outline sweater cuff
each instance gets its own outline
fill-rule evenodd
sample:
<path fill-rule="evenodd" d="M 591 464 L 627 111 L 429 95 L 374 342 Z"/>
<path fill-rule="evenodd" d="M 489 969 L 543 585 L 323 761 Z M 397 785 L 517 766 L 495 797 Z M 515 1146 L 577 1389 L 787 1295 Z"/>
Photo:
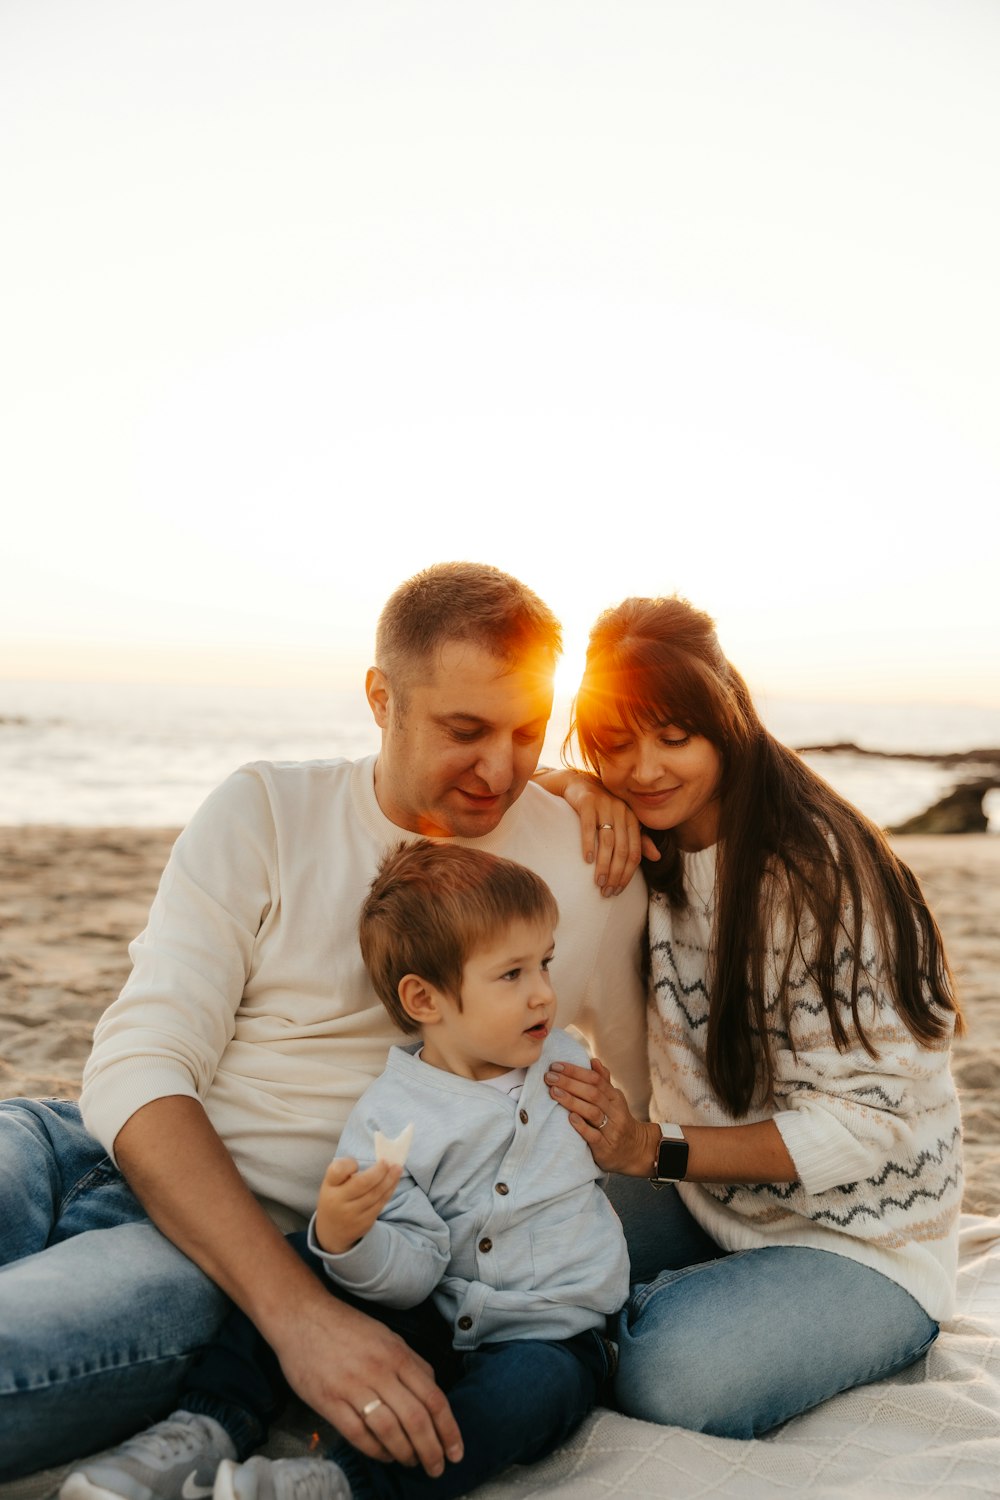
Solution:
<path fill-rule="evenodd" d="M 328 1252 L 321 1247 L 316 1236 L 316 1214 L 314 1213 L 308 1226 L 307 1243 L 309 1250 L 322 1262 L 329 1277 L 349 1289 L 363 1295 L 366 1289 L 374 1286 L 382 1275 L 386 1262 L 384 1238 L 378 1231 L 384 1227 L 377 1221 L 363 1238 L 348 1250 L 341 1253 Z"/>
<path fill-rule="evenodd" d="M 870 1155 L 861 1142 L 827 1112 L 813 1105 L 805 1104 L 776 1113 L 774 1120 L 806 1192 L 810 1194 L 822 1193 L 833 1187 L 865 1179 L 871 1174 L 872 1166 Z"/>
<path fill-rule="evenodd" d="M 114 1161 L 114 1143 L 121 1129 L 138 1110 L 160 1098 L 180 1096 L 199 1100 L 200 1097 L 188 1071 L 166 1062 L 143 1057 L 123 1060 L 102 1068 L 97 1077 L 83 1089 L 79 1103 L 82 1119 L 89 1133 L 100 1141 Z"/>

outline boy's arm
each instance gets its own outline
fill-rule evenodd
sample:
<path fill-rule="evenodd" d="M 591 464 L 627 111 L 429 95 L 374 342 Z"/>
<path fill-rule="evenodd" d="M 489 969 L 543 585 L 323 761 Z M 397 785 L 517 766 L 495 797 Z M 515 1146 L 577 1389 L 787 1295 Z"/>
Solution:
<path fill-rule="evenodd" d="M 344 1177 L 342 1157 L 329 1168 L 309 1232 L 309 1248 L 323 1260 L 328 1274 L 336 1282 L 363 1298 L 398 1308 L 413 1307 L 428 1298 L 447 1271 L 451 1252 L 449 1227 L 433 1207 L 427 1195 L 407 1173 L 377 1164 L 353 1175 L 353 1182 L 367 1202 L 379 1195 L 385 1198 L 383 1179 L 372 1174 L 391 1172 L 396 1178 L 388 1201 L 383 1201 L 377 1218 L 371 1215 L 359 1238 L 350 1231 L 363 1223 L 344 1200 L 352 1193 L 352 1179 Z M 359 1141 L 349 1121 L 341 1141 L 357 1149 Z M 360 1140 L 370 1139 L 370 1131 L 365 1129 Z"/>
<path fill-rule="evenodd" d="M 341 1156 L 333 1160 L 327 1168 L 319 1191 L 316 1210 L 312 1221 L 316 1252 L 340 1255 L 352 1248 L 370 1231 L 393 1194 L 402 1168 L 379 1160 L 361 1172 L 355 1159 Z"/>
<path fill-rule="evenodd" d="M 292 1388 L 368 1457 L 421 1463 L 429 1474 L 440 1473 L 445 1458 L 461 1454 L 461 1439 L 451 1411 L 428 1366 L 402 1340 L 375 1321 L 338 1301 L 304 1265 L 248 1190 L 199 1102 L 183 1095 L 156 1099 L 131 1116 L 115 1139 L 115 1152 L 126 1178 L 158 1228 L 205 1271 L 250 1317 L 275 1351 Z M 376 1436 L 359 1411 L 375 1394 L 385 1404 Z"/>

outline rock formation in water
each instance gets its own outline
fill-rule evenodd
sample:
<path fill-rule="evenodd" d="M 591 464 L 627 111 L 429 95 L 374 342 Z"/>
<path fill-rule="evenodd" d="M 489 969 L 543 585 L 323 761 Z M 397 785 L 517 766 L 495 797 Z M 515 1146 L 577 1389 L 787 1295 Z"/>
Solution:
<path fill-rule="evenodd" d="M 929 753 L 871 749 L 860 746 L 852 742 L 840 742 L 832 744 L 797 746 L 797 754 L 835 753 L 905 761 L 917 761 L 947 766 L 991 766 L 1000 770 L 1000 748 L 986 748 L 961 751 Z"/>
<path fill-rule="evenodd" d="M 983 797 L 985 792 L 1000 785 L 1000 780 L 992 778 L 986 780 L 961 784 L 927 810 L 888 830 L 892 834 L 946 834 L 981 833 L 987 830 L 988 820 L 983 808 Z"/>
<path fill-rule="evenodd" d="M 986 832 L 989 822 L 983 808 L 983 798 L 986 792 L 1000 786 L 1000 748 L 941 753 L 897 752 L 866 749 L 849 742 L 833 744 L 798 747 L 798 754 L 838 753 L 898 760 L 927 762 L 950 767 L 962 767 L 971 772 L 975 769 L 991 773 L 973 780 L 963 781 L 945 796 L 925 811 L 887 830 L 894 834 L 953 834 Z"/>

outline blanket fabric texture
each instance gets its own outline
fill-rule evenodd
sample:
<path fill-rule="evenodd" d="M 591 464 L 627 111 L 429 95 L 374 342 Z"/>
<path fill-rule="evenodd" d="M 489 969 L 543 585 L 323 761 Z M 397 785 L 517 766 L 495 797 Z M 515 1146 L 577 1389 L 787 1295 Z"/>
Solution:
<path fill-rule="evenodd" d="M 714 1438 L 630 1419 L 603 1409 L 592 1414 L 567 1444 L 533 1468 L 513 1468 L 476 1492 L 477 1500 L 517 1500 L 556 1495 L 568 1500 L 769 1500 L 806 1496 L 813 1500 L 967 1500 L 998 1496 L 1000 1481 L 1000 1219 L 963 1214 L 960 1235 L 957 1312 L 946 1324 L 925 1362 L 888 1380 L 847 1392 L 762 1439 L 746 1442 Z M 316 1421 L 304 1408 L 292 1405 L 264 1451 L 274 1457 L 306 1453 Z M 66 1470 L 59 1468 L 0 1486 L 0 1500 L 42 1500 L 55 1494 Z"/>

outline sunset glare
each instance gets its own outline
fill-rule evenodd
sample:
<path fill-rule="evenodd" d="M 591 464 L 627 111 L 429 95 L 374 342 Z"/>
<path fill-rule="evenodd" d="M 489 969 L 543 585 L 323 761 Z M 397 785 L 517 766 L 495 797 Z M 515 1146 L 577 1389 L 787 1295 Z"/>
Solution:
<path fill-rule="evenodd" d="M 572 691 L 593 616 L 627 594 L 681 592 L 717 617 L 724 646 L 755 683 L 789 696 L 1000 703 L 1000 425 L 1000 194 L 1000 10 L 967 1 L 794 6 L 571 1 L 343 3 L 9 3 L 0 19 L 0 108 L 11 147 L 2 163 L 6 434 L 0 472 L 7 513 L 5 586 L 0 599 L 0 679 L 355 683 L 370 660 L 374 619 L 388 591 L 422 565 L 451 557 L 496 563 L 536 587 L 564 620 L 569 647 L 558 688 Z"/>

